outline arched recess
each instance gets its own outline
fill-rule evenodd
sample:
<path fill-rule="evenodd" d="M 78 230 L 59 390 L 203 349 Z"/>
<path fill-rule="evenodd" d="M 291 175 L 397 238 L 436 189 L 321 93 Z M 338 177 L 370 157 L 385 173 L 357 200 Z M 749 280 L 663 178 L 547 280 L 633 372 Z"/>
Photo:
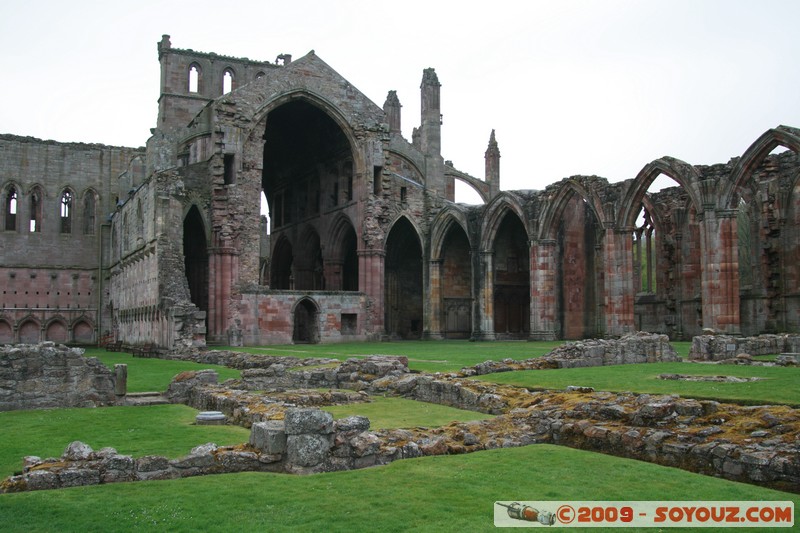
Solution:
<path fill-rule="evenodd" d="M 19 342 L 25 344 L 34 344 L 41 341 L 41 327 L 38 321 L 33 318 L 27 318 L 21 322 L 18 328 L 18 332 Z"/>
<path fill-rule="evenodd" d="M 183 229 L 183 248 L 185 273 L 189 288 L 191 300 L 200 310 L 208 313 L 209 307 L 209 260 L 205 225 L 201 214 L 196 205 L 192 205 L 184 218 Z"/>
<path fill-rule="evenodd" d="M 392 226 L 386 239 L 385 252 L 385 315 L 386 333 L 391 337 L 405 339 L 420 339 L 423 327 L 423 291 L 422 248 L 419 233 L 407 217 L 401 216 Z"/>
<path fill-rule="evenodd" d="M 452 217 L 448 217 L 441 244 L 436 253 L 440 259 L 440 269 L 439 273 L 441 301 L 441 324 L 443 336 L 447 338 L 470 338 L 473 330 L 472 317 L 473 300 L 472 295 L 472 274 L 471 245 L 465 229 Z"/>
<path fill-rule="evenodd" d="M 293 343 L 319 343 L 320 338 L 319 327 L 319 307 L 311 298 L 301 298 L 295 305 L 292 311 L 293 321 Z"/>
<path fill-rule="evenodd" d="M 82 317 L 74 322 L 71 327 L 72 335 L 71 335 L 73 342 L 81 344 L 87 344 L 95 342 L 94 333 L 94 328 L 88 318 Z"/>
<path fill-rule="evenodd" d="M 0 319 L 0 344 L 11 344 L 14 342 L 14 338 L 13 329 L 11 325 L 8 321 Z"/>
<path fill-rule="evenodd" d="M 292 246 L 288 239 L 284 236 L 280 236 L 277 240 L 272 255 L 271 264 L 270 287 L 274 289 L 283 290 L 289 290 L 294 289 L 293 262 L 293 257 Z"/>
<path fill-rule="evenodd" d="M 324 279 L 324 265 L 319 235 L 313 226 L 307 225 L 301 233 L 301 236 L 295 249 L 294 260 L 294 288 L 298 290 L 322 290 L 325 288 Z"/>
<path fill-rule="evenodd" d="M 520 198 L 514 194 L 506 191 L 501 193 L 497 196 L 487 205 L 482 224 L 480 245 L 479 246 L 481 251 L 491 251 L 497 232 L 501 223 L 508 212 L 513 212 L 522 221 L 526 220 L 522 203 Z"/>
<path fill-rule="evenodd" d="M 49 321 L 46 326 L 45 331 L 45 340 L 60 343 L 66 343 L 69 339 L 67 326 L 63 320 L 58 318 Z"/>
<path fill-rule="evenodd" d="M 326 287 L 330 290 L 359 291 L 359 270 L 357 250 L 358 244 L 356 232 L 350 220 L 342 214 L 335 221 L 330 229 L 328 241 L 331 245 L 330 255 L 325 266 L 326 278 Z"/>
<path fill-rule="evenodd" d="M 6 231 L 18 231 L 18 217 L 20 205 L 20 194 L 21 188 L 16 184 L 12 182 L 3 187 L 2 208 L 2 216 L 3 224 L 2 229 Z"/>
<path fill-rule="evenodd" d="M 493 291 L 494 331 L 497 339 L 526 339 L 530 329 L 530 260 L 529 237 L 522 219 L 515 213 L 510 210 L 505 210 L 494 236 L 492 245 L 493 261 Z"/>
<path fill-rule="evenodd" d="M 262 187 L 269 205 L 272 234 L 276 235 L 304 219 L 323 216 L 335 217 L 330 209 L 344 204 L 358 192 L 357 178 L 365 172 L 359 153 L 354 152 L 350 129 L 343 117 L 325 101 L 307 92 L 301 91 L 292 93 L 270 103 L 269 109 L 259 121 L 263 125 Z"/>

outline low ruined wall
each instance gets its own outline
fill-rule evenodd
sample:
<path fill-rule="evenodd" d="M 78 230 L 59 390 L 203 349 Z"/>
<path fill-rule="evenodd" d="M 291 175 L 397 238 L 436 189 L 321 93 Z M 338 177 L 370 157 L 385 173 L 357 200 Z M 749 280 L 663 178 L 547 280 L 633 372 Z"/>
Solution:
<path fill-rule="evenodd" d="M 680 361 L 680 357 L 670 343 L 667 335 L 638 332 L 625 335 L 616 339 L 591 339 L 565 343 L 543 356 L 520 361 L 509 359 L 501 361 L 487 361 L 474 366 L 460 369 L 463 376 L 483 375 L 498 372 L 522 370 L 588 367 L 613 365 Z"/>
<path fill-rule="evenodd" d="M 753 356 L 800 352 L 800 335 L 790 334 L 783 334 L 773 335 L 769 334 L 752 337 L 738 337 L 727 335 L 703 335 L 693 337 L 689 358 L 693 360 L 718 361 L 735 358 L 739 354 L 745 353 Z"/>
<path fill-rule="evenodd" d="M 45 342 L 40 344 L 30 345 L 21 344 L 0 347 L 0 411 L 60 407 L 88 407 L 112 405 L 116 402 L 114 378 L 113 373 L 96 358 L 84 358 L 82 348 L 70 348 L 50 342 Z"/>

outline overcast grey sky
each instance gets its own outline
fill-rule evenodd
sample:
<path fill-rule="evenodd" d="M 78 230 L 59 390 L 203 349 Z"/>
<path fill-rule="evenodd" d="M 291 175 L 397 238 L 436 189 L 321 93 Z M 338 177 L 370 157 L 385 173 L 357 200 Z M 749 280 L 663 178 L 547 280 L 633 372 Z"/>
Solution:
<path fill-rule="evenodd" d="M 435 67 L 441 84 L 442 154 L 464 172 L 483 178 L 483 157 L 491 130 L 495 129 L 501 153 L 502 189 L 538 189 L 573 174 L 596 174 L 615 182 L 634 177 L 645 164 L 667 154 L 694 164 L 722 163 L 740 154 L 765 131 L 780 124 L 800 126 L 800 66 L 800 2 L 794 0 L 512 1 L 324 0 L 281 2 L 270 1 L 41 1 L 5 1 L 0 7 L 0 65 L 0 132 L 50 139 L 130 146 L 143 146 L 156 121 L 159 75 L 156 46 L 162 34 L 171 34 L 173 47 L 272 61 L 282 52 L 297 58 L 312 50 L 381 107 L 389 90 L 396 90 L 403 106 L 402 129 L 407 139 L 420 119 L 419 87 L 424 67 Z"/>

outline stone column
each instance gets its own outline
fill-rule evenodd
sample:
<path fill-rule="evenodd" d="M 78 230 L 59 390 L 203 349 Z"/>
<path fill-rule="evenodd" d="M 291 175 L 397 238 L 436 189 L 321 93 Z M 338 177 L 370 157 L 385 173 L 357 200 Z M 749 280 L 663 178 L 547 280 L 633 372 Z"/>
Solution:
<path fill-rule="evenodd" d="M 427 326 L 423 337 L 430 339 L 443 339 L 442 326 L 442 286 L 441 273 L 443 260 L 431 260 L 429 263 L 429 277 L 430 289 L 428 297 L 423 300 L 428 313 L 426 321 Z"/>
<path fill-rule="evenodd" d="M 530 250 L 530 340 L 556 340 L 558 327 L 556 321 L 557 306 L 556 295 L 556 269 L 555 258 L 557 250 L 557 244 L 555 240 L 531 241 Z"/>
<path fill-rule="evenodd" d="M 605 334 L 610 335 L 622 335 L 635 330 L 634 311 L 634 300 L 635 296 L 633 268 L 633 255 L 631 231 L 627 229 L 618 230 L 610 228 L 606 230 L 603 246 L 605 283 Z"/>
<path fill-rule="evenodd" d="M 365 331 L 361 332 L 368 336 L 384 336 L 385 332 L 384 271 L 385 251 L 367 249 L 357 251 L 359 263 L 359 290 L 367 295 L 368 299 L 366 320 L 363 321 Z"/>
<path fill-rule="evenodd" d="M 124 397 L 127 393 L 127 364 L 115 364 L 114 367 L 115 378 L 114 383 L 115 391 L 115 395 L 119 397 Z"/>
<path fill-rule="evenodd" d="M 495 340 L 494 321 L 494 290 L 493 251 L 480 251 L 480 280 L 478 294 L 478 318 L 479 326 L 478 339 L 483 340 Z"/>
<path fill-rule="evenodd" d="M 718 333 L 740 334 L 740 314 L 737 219 L 737 211 L 733 209 L 710 210 L 704 212 L 701 224 L 702 301 L 703 327 L 712 329 Z"/>

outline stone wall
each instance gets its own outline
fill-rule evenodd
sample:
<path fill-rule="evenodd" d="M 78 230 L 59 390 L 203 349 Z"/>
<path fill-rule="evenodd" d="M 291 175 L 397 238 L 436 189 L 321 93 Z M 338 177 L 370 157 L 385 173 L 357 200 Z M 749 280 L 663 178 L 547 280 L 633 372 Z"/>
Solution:
<path fill-rule="evenodd" d="M 753 356 L 800 352 L 800 335 L 792 334 L 781 334 L 779 335 L 763 335 L 752 337 L 738 337 L 727 335 L 701 335 L 693 338 L 689 358 L 694 360 L 717 361 L 734 358 L 739 354 L 745 353 Z"/>
<path fill-rule="evenodd" d="M 50 342 L 45 342 L 37 345 L 20 345 L 0 347 L 0 411 L 60 407 L 90 407 L 112 405 L 116 402 L 113 373 L 96 358 L 84 358 L 82 348 L 70 348 Z"/>
<path fill-rule="evenodd" d="M 678 362 L 680 358 L 666 335 L 638 332 L 625 335 L 618 339 L 592 339 L 565 343 L 543 356 L 520 361 L 505 359 L 501 361 L 487 361 L 471 367 L 461 369 L 461 374 L 466 376 L 481 375 L 497 372 L 520 370 L 557 368 L 567 368 L 662 362 Z"/>

